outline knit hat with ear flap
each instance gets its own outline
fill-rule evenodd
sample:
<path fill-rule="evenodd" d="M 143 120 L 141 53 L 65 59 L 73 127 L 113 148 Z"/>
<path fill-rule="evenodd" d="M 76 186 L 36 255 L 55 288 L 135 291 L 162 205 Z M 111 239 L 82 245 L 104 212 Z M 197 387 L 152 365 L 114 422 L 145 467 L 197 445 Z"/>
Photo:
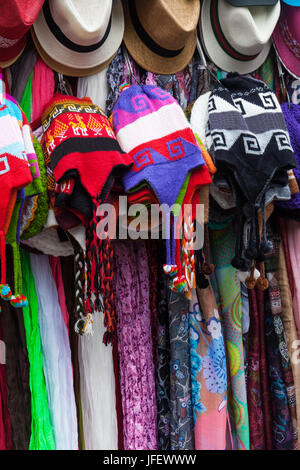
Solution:
<path fill-rule="evenodd" d="M 43 113 L 42 122 L 44 133 L 43 137 L 45 146 L 56 183 L 54 199 L 55 214 L 58 222 L 62 228 L 66 230 L 82 223 L 86 226 L 87 292 L 86 313 L 93 311 L 92 294 L 96 297 L 95 303 L 99 305 L 103 288 L 103 260 L 102 253 L 104 244 L 96 232 L 98 221 L 97 209 L 100 204 L 105 202 L 115 183 L 115 179 L 121 177 L 132 164 L 132 158 L 122 151 L 116 139 L 111 125 L 103 111 L 88 98 L 81 99 L 71 96 L 55 94 Z"/>
<path fill-rule="evenodd" d="M 0 245 L 1 267 L 1 275 L 0 296 L 5 299 L 10 301 L 13 306 L 20 307 L 26 304 L 26 300 L 19 291 L 13 295 L 10 288 L 6 283 L 5 237 L 8 230 L 16 201 L 18 190 L 22 189 L 32 181 L 32 177 L 28 161 L 30 157 L 27 153 L 26 146 L 24 139 L 28 133 L 25 128 L 28 124 L 24 114 L 13 98 L 3 93 L 0 108 L 0 207 Z"/>
<path fill-rule="evenodd" d="M 153 191 L 159 203 L 168 206 L 165 212 L 168 233 L 171 228 L 171 239 L 167 243 L 167 261 L 164 267 L 165 272 L 173 276 L 170 286 L 173 290 L 181 291 L 185 290 L 187 280 L 182 271 L 179 234 L 183 222 L 172 209 L 185 183 L 189 181 L 189 176 L 195 169 L 203 166 L 205 162 L 190 125 L 178 103 L 169 93 L 154 85 L 131 85 L 124 88 L 113 110 L 113 127 L 118 141 L 122 149 L 132 157 L 134 164 L 131 169 L 127 171 L 122 180 L 126 191 L 133 191 L 143 183 Z M 190 194 L 194 194 L 196 186 L 207 183 L 207 170 L 202 181 L 201 175 L 189 188 Z"/>
<path fill-rule="evenodd" d="M 287 170 L 295 168 L 296 163 L 282 111 L 275 94 L 262 82 L 248 76 L 240 76 L 236 74 L 229 74 L 226 79 L 221 80 L 221 85 L 212 90 L 209 102 L 209 132 L 207 136 L 207 143 L 211 143 L 210 153 L 214 155 L 219 174 L 225 177 L 235 191 L 239 213 L 239 217 L 236 252 L 231 264 L 242 271 L 248 271 L 254 260 L 262 262 L 265 256 L 272 248 L 272 244 L 267 240 L 265 208 L 266 204 L 266 193 L 272 183 L 281 186 L 286 186 L 288 182 Z M 258 211 L 262 210 L 262 236 L 259 231 Z"/>

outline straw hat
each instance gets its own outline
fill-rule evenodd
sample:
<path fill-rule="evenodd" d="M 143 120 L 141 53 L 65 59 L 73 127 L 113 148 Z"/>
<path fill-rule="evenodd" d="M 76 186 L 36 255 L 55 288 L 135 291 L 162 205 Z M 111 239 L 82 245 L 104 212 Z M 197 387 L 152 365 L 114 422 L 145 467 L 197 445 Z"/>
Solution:
<path fill-rule="evenodd" d="M 124 18 L 121 0 L 90 0 L 86 2 L 79 0 L 46 0 L 39 16 L 32 29 L 32 36 L 38 52 L 47 64 L 56 71 L 71 76 L 85 76 L 93 74 L 106 67 L 114 57 L 122 41 L 124 29 Z"/>
<path fill-rule="evenodd" d="M 0 1 L 0 67 L 8 67 L 16 61 L 22 53 L 25 47 L 27 39 L 27 32 L 36 19 L 43 4 L 43 0 L 37 0 L 33 3 L 32 0 L 9 0 L 9 1 Z"/>
<path fill-rule="evenodd" d="M 231 5 L 226 0 L 204 0 L 202 5 L 201 16 L 201 29 L 202 41 L 207 53 L 213 62 L 220 68 L 228 72 L 237 72 L 241 74 L 246 74 L 254 71 L 263 64 L 269 53 L 271 46 L 271 37 L 280 15 L 280 1 L 271 6 L 236 7 Z"/>
<path fill-rule="evenodd" d="M 192 57 L 196 46 L 196 32 L 200 11 L 200 4 L 199 0 L 124 0 L 125 29 L 124 38 L 125 45 L 132 56 L 137 63 L 146 70 L 154 73 L 165 74 L 175 73 L 181 70 L 188 64 Z"/>

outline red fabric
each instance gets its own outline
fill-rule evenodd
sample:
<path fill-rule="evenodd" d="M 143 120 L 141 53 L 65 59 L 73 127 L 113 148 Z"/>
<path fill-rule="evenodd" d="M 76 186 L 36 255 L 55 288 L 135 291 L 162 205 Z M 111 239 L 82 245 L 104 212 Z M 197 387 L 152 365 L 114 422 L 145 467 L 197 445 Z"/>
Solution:
<path fill-rule="evenodd" d="M 132 161 L 130 156 L 126 154 L 122 155 L 117 151 L 97 151 L 84 154 L 77 152 L 71 153 L 63 157 L 59 162 L 53 171 L 56 181 L 60 180 L 68 170 L 76 168 L 80 175 L 81 182 L 91 196 L 96 199 L 97 194 L 99 194 L 104 186 L 114 166 L 122 164 L 126 165 L 130 165 Z"/>
<path fill-rule="evenodd" d="M 180 151 L 177 156 L 170 155 L 169 147 L 166 145 L 171 139 L 175 141 L 178 137 L 179 138 L 196 146 L 200 154 L 202 155 L 196 142 L 195 137 L 190 127 L 186 127 L 188 128 L 180 130 L 167 135 L 167 136 L 152 140 L 146 143 L 143 143 L 137 146 L 129 152 L 131 156 L 135 156 L 149 146 L 152 150 L 160 154 L 164 157 L 171 162 L 182 159 L 184 155 L 184 151 Z M 130 171 L 139 172 L 145 167 L 154 163 L 151 156 L 148 151 L 147 159 L 142 155 L 141 160 L 137 159 L 134 159 L 134 164 Z M 200 161 L 198 165 L 201 165 Z"/>
<path fill-rule="evenodd" d="M 1 159 L 6 157 L 8 166 L 9 166 L 9 171 L 5 173 L 0 176 L 0 202 L 0 230 L 4 228 L 7 217 L 7 213 L 10 203 L 11 196 L 14 189 L 19 189 L 29 184 L 32 180 L 32 178 L 27 159 L 23 160 L 13 155 L 7 153 L 1 154 Z M 2 159 L 0 162 L 0 171 L 4 169 L 5 163 Z"/>
<path fill-rule="evenodd" d="M 35 21 L 43 5 L 44 0 L 2 0 L 0 3 L 0 35 L 12 39 L 17 39 L 24 35 L 29 29 Z"/>
<path fill-rule="evenodd" d="M 58 298 L 63 318 L 68 331 L 69 331 L 69 316 L 66 304 L 66 300 L 65 295 L 62 274 L 60 259 L 59 257 L 49 256 L 49 262 L 52 272 L 53 277 L 55 282 L 58 294 Z"/>
<path fill-rule="evenodd" d="M 258 289 L 248 289 L 249 301 L 250 325 L 248 336 L 248 343 L 249 347 L 248 352 L 247 397 L 249 415 L 250 445 L 250 450 L 272 450 L 272 413 L 269 390 L 268 368 L 265 344 L 264 309 L 264 292 Z"/>
<path fill-rule="evenodd" d="M 34 123 L 39 121 L 40 122 L 42 114 L 46 105 L 53 96 L 55 91 L 55 84 L 54 73 L 52 69 L 47 66 L 41 58 L 38 58 L 34 68 L 33 74 L 32 91 L 32 114 L 31 119 Z"/>
<path fill-rule="evenodd" d="M 128 154 L 123 153 L 120 149 L 109 121 L 99 108 L 93 104 L 89 98 L 80 99 L 73 97 L 56 94 L 47 106 L 42 119 L 45 132 L 45 144 L 51 160 L 51 164 L 56 182 L 59 182 L 67 171 L 76 170 L 79 174 L 81 183 L 94 200 L 100 195 L 109 176 L 116 167 L 124 164 L 124 170 L 134 162 Z M 54 162 L 52 157 L 54 150 L 58 151 L 61 144 L 68 145 L 71 141 L 74 145 L 70 145 L 58 162 Z M 84 152 L 79 152 L 75 138 L 79 138 L 82 145 L 85 139 L 89 139 Z M 93 147 L 90 138 L 104 138 L 102 142 L 96 139 Z M 107 147 L 102 148 L 102 144 L 105 140 Z"/>

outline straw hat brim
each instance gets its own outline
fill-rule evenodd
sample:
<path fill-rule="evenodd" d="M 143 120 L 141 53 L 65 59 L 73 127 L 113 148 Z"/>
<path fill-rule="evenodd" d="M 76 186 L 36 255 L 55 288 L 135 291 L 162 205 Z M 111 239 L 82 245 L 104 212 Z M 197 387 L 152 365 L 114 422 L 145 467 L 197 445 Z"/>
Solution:
<path fill-rule="evenodd" d="M 113 1 L 111 27 L 109 34 L 104 43 L 100 48 L 94 51 L 86 53 L 81 53 L 73 51 L 59 42 L 49 29 L 42 11 L 31 29 L 31 33 L 36 47 L 40 55 L 47 65 L 56 71 L 63 74 L 76 77 L 92 75 L 107 67 L 114 57 L 123 39 L 124 25 L 124 18 L 121 0 L 117 0 Z"/>
<path fill-rule="evenodd" d="M 196 47 L 197 32 L 196 30 L 191 33 L 182 52 L 175 57 L 170 58 L 161 56 L 151 51 L 142 41 L 136 32 L 131 20 L 128 4 L 128 0 L 123 1 L 125 22 L 124 42 L 129 52 L 136 62 L 144 69 L 150 72 L 160 74 L 172 74 L 183 70 L 192 58 Z"/>
<path fill-rule="evenodd" d="M 211 1 L 207 1 L 202 4 L 200 20 L 200 31 L 202 42 L 207 54 L 216 66 L 227 72 L 237 72 L 241 74 L 246 74 L 251 73 L 258 69 L 264 62 L 269 54 L 272 43 L 271 39 L 264 45 L 260 53 L 252 60 L 245 62 L 236 60 L 226 53 L 221 47 L 217 39 L 216 38 L 212 27 L 210 15 L 210 7 Z"/>
<path fill-rule="evenodd" d="M 89 76 L 97 73 L 107 68 L 110 63 L 113 59 L 117 53 L 117 50 L 112 57 L 107 60 L 107 62 L 103 63 L 96 67 L 85 70 L 79 70 L 76 68 L 67 67 L 51 58 L 42 48 L 40 45 L 33 29 L 31 31 L 32 38 L 36 48 L 40 56 L 43 60 L 49 67 L 57 72 L 67 76 L 74 77 L 80 77 Z"/>

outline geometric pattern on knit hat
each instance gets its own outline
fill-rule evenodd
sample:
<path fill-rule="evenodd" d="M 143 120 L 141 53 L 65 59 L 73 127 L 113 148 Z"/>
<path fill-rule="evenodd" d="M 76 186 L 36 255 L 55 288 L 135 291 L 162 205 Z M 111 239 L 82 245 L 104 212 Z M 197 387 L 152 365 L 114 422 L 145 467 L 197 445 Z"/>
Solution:
<path fill-rule="evenodd" d="M 152 188 L 161 204 L 173 205 L 190 171 L 205 164 L 202 154 L 189 123 L 179 105 L 169 93 L 153 85 L 132 85 L 122 92 L 113 110 L 113 127 L 119 143 L 123 150 L 131 155 L 134 163 L 131 169 L 127 171 L 122 181 L 127 192 L 144 181 Z"/>
<path fill-rule="evenodd" d="M 121 178 L 125 171 L 132 166 L 132 157 L 124 152 L 117 141 L 109 121 L 101 109 L 88 98 L 78 98 L 56 93 L 50 102 L 42 117 L 42 123 L 44 131 L 44 144 L 48 154 L 56 185 L 56 196 L 59 196 L 60 217 L 62 208 L 69 214 L 75 212 L 76 218 L 86 222 L 87 234 L 86 240 L 87 284 L 87 300 L 85 304 L 85 313 L 91 313 L 94 309 L 92 299 L 93 293 L 95 297 L 95 309 L 99 305 L 104 283 L 103 244 L 96 231 L 98 222 L 97 207 L 107 199 L 116 178 Z M 85 210 L 91 201 L 91 211 Z M 89 213 L 89 221 L 83 218 Z M 75 225 L 79 224 L 77 219 Z"/>
<path fill-rule="evenodd" d="M 51 167 L 53 171 L 56 183 L 60 183 L 64 178 L 66 173 L 71 170 L 77 170 L 81 183 L 93 199 L 99 196 L 101 200 L 105 199 L 112 185 L 115 174 L 119 176 L 132 164 L 132 159 L 121 150 L 112 130 L 111 125 L 101 109 L 94 105 L 89 98 L 80 99 L 75 97 L 56 94 L 43 114 L 42 121 L 45 137 L 46 148 L 51 160 Z"/>
<path fill-rule="evenodd" d="M 175 204 L 182 188 L 188 188 L 184 184 L 190 173 L 205 164 L 200 147 L 199 147 L 190 125 L 183 111 L 177 102 L 169 93 L 154 85 L 132 85 L 123 89 L 123 90 L 113 109 L 113 127 L 121 148 L 132 157 L 134 164 L 125 174 L 122 180 L 126 192 L 145 182 L 154 193 L 160 204 L 165 204 L 169 207 L 166 211 L 167 237 L 169 241 L 169 228 L 172 227 L 171 241 L 167 242 L 166 249 L 167 260 L 164 268 L 167 273 L 173 272 L 175 276 L 170 285 L 171 289 L 183 291 L 189 282 L 187 275 L 189 270 L 187 266 L 183 275 L 180 252 L 180 242 L 179 237 L 175 237 L 179 232 L 183 220 L 169 210 Z M 194 187 L 189 186 L 192 195 L 202 181 L 193 181 Z"/>
<path fill-rule="evenodd" d="M 297 162 L 297 166 L 293 171 L 297 181 L 298 185 L 300 184 L 300 141 L 299 137 L 300 133 L 300 106 L 293 103 L 283 103 L 281 107 L 289 134 L 296 161 Z M 277 206 L 283 209 L 289 210 L 293 210 L 300 209 L 300 192 L 293 194 L 290 200 L 276 203 L 276 207 Z"/>
<path fill-rule="evenodd" d="M 275 94 L 262 82 L 249 76 L 241 76 L 237 74 L 229 74 L 218 87 L 212 90 L 208 106 L 209 121 L 208 126 L 207 140 L 211 145 L 211 153 L 214 157 L 219 174 L 227 179 L 236 195 L 238 204 L 238 215 L 236 255 L 232 262 L 235 268 L 247 271 L 255 260 L 262 261 L 271 248 L 271 244 L 266 238 L 265 196 L 271 182 L 284 186 L 288 183 L 287 174 L 288 170 L 295 167 L 296 163 L 282 111 Z M 258 211 L 261 207 L 263 222 L 262 234 L 259 234 Z M 246 225 L 250 231 L 246 237 Z"/>
<path fill-rule="evenodd" d="M 23 112 L 13 98 L 6 94 L 3 94 L 0 106 L 0 206 L 0 237 L 1 259 L 1 284 L 6 284 L 5 247 L 5 241 L 4 236 L 9 225 L 13 210 L 15 198 L 17 190 L 22 189 L 32 181 L 32 177 L 28 163 L 26 147 L 24 140 L 24 135 L 22 131 L 23 125 L 28 125 Z"/>
<path fill-rule="evenodd" d="M 281 108 L 275 95 L 264 83 L 247 76 L 243 77 L 233 73 L 227 78 L 220 81 L 222 85 L 213 90 L 209 102 L 209 136 L 217 165 L 231 169 L 240 188 L 246 199 L 253 204 L 257 203 L 262 194 L 267 188 L 277 170 L 294 168 L 296 164 L 288 133 Z"/>

